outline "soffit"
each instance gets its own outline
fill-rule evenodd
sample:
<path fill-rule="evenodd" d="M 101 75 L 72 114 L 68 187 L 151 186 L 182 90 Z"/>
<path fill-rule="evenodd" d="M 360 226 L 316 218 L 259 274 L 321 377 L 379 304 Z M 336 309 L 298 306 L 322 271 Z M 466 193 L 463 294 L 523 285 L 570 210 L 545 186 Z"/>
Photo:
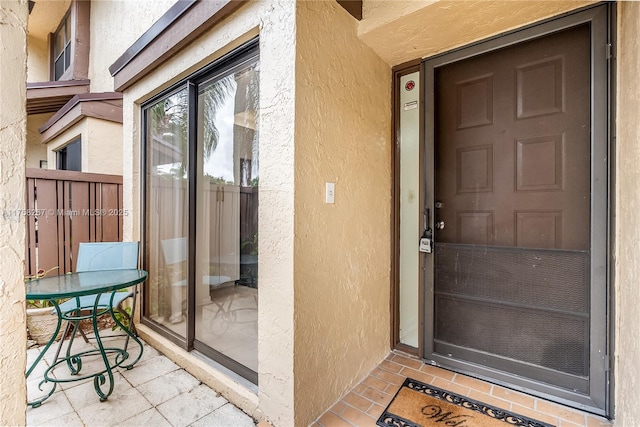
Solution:
<path fill-rule="evenodd" d="M 54 81 L 34 83 L 27 83 L 27 114 L 35 114 L 56 112 L 66 104 L 70 99 L 79 94 L 84 94 L 89 92 L 90 80 L 71 80 L 69 81 Z"/>
<path fill-rule="evenodd" d="M 392 8 L 393 1 L 364 0 L 364 19 L 359 24 L 359 36 L 368 45 L 385 61 L 392 67 L 415 59 L 428 57 L 446 51 L 541 20 L 598 2 L 582 0 L 567 2 L 545 1 L 489 1 L 485 0 L 467 1 L 448 0 L 434 1 L 398 2 L 398 7 Z"/>
<path fill-rule="evenodd" d="M 35 4 L 28 18 L 27 28 L 27 32 L 29 36 L 44 40 L 48 40 L 48 34 L 54 32 L 57 28 L 65 14 L 68 10 L 72 0 L 35 0 Z"/>

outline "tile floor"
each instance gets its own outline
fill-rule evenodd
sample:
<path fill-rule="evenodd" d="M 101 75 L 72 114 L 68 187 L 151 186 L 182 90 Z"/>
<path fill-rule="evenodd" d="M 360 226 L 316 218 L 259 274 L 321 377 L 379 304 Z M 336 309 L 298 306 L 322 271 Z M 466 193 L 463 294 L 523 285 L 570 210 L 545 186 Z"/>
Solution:
<path fill-rule="evenodd" d="M 117 425 L 162 427 L 167 426 L 186 426 L 255 427 L 255 421 L 216 392 L 205 385 L 145 343 L 141 360 L 130 370 L 117 368 L 114 374 L 115 382 L 113 392 L 106 402 L 100 402 L 90 379 L 72 383 L 63 383 L 59 385 L 53 395 L 39 407 L 27 409 L 27 426 L 63 426 L 67 427 L 84 426 L 97 427 Z M 52 346 L 27 380 L 27 392 L 30 400 L 43 394 L 38 389 L 38 384 L 47 366 L 51 365 L 55 350 Z M 95 348 L 94 340 L 87 344 L 80 338 L 74 344 L 74 351 Z M 28 349 L 28 365 L 35 360 L 42 348 Z M 55 368 L 54 374 L 58 379 L 65 375 L 66 366 Z M 100 360 L 88 360 L 83 367 L 84 371 Z M 118 338 L 110 338 L 105 341 L 122 340 Z"/>
<path fill-rule="evenodd" d="M 256 426 L 253 419 L 151 347 L 145 344 L 142 358 L 132 370 L 116 369 L 114 391 L 107 401 L 100 402 L 90 379 L 75 383 L 61 384 L 53 395 L 38 408 L 28 408 L 27 413 L 27 426 L 109 426 L 113 425 L 142 426 L 210 426 L 231 427 Z M 375 426 L 375 422 L 407 376 L 456 393 L 561 427 L 611 427 L 611 423 L 605 419 L 449 371 L 424 364 L 416 358 L 400 352 L 393 352 L 362 381 L 314 422 L 312 427 L 362 427 Z M 28 396 L 30 400 L 39 395 L 38 383 L 46 367 L 50 366 L 55 350 L 51 348 L 27 381 Z M 79 351 L 94 346 L 93 340 L 88 345 L 78 338 L 73 350 Z M 41 348 L 28 349 L 28 364 L 37 357 Z"/>
<path fill-rule="evenodd" d="M 604 419 L 505 388 L 422 363 L 419 359 L 400 352 L 393 352 L 382 362 L 359 384 L 329 409 L 312 424 L 313 427 L 363 427 L 374 426 L 377 419 L 391 400 L 405 379 L 409 377 L 488 404 L 561 427 L 610 427 L 611 423 Z"/>

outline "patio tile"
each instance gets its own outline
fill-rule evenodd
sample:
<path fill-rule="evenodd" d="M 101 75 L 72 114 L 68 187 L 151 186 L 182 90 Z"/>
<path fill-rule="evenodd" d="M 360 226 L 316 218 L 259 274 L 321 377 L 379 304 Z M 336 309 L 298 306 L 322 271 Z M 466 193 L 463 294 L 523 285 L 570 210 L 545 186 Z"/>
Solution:
<path fill-rule="evenodd" d="M 163 376 L 147 382 L 137 387 L 137 388 L 153 406 L 157 406 L 177 396 L 182 393 L 188 392 L 200 384 L 198 380 L 183 369 L 179 369 Z"/>
<path fill-rule="evenodd" d="M 200 385 L 187 393 L 183 393 L 157 407 L 160 413 L 165 416 L 174 427 L 184 427 L 189 425 L 209 414 L 227 403 L 226 399 L 220 396 L 214 391 L 204 385 Z"/>
<path fill-rule="evenodd" d="M 27 382 L 27 397 L 28 401 L 32 401 L 44 396 L 49 393 L 51 389 L 55 385 L 52 383 L 46 383 L 42 385 L 42 390 L 39 389 L 41 383 L 43 379 L 42 376 L 36 377 L 30 376 Z M 61 390 L 59 384 L 55 391 L 58 392 Z"/>
<path fill-rule="evenodd" d="M 349 427 L 352 425 L 333 413 L 329 411 L 322 415 L 322 416 L 318 421 L 319 424 L 325 427 Z"/>
<path fill-rule="evenodd" d="M 71 353 L 76 353 L 94 349 L 96 348 L 94 340 L 90 340 L 86 344 L 80 335 L 74 340 Z M 53 359 L 58 348 L 60 342 L 55 342 L 47 351 L 44 358 L 50 366 L 53 362 Z M 60 352 L 59 357 L 63 357 L 65 356 L 68 344 L 68 340 L 66 340 Z"/>
<path fill-rule="evenodd" d="M 172 427 L 171 423 L 155 408 L 151 408 L 137 415 L 122 422 L 122 425 L 129 426 L 142 426 L 165 427 Z"/>
<path fill-rule="evenodd" d="M 73 413 L 74 409 L 67 397 L 62 391 L 57 391 L 39 407 L 36 408 L 28 407 L 26 413 L 28 425 L 41 425 L 51 421 L 55 421 L 68 414 Z"/>
<path fill-rule="evenodd" d="M 100 397 L 95 391 L 92 379 L 83 380 L 83 381 L 76 386 L 64 390 L 64 394 L 66 395 L 74 409 L 77 411 L 100 402 Z M 115 372 L 114 375 L 114 389 L 111 395 L 108 399 L 112 399 L 115 394 L 120 393 L 126 390 L 131 390 L 132 388 L 119 373 Z"/>
<path fill-rule="evenodd" d="M 255 424 L 253 419 L 239 409 L 228 403 L 190 425 L 193 427 L 226 427 L 230 426 L 239 427 L 254 427 Z"/>
<path fill-rule="evenodd" d="M 125 420 L 143 412 L 151 408 L 151 404 L 147 401 L 141 393 L 129 385 L 122 377 L 116 379 L 115 387 L 113 392 L 106 401 L 100 402 L 99 398 L 95 392 L 92 383 L 88 383 L 65 392 L 84 424 L 88 426 L 108 426 L 120 424 Z"/>
<path fill-rule="evenodd" d="M 125 378 L 135 387 L 179 369 L 178 365 L 177 365 L 165 357 L 156 356 L 143 362 L 137 363 L 131 370 L 121 369 L 119 370 Z"/>
<path fill-rule="evenodd" d="M 160 355 L 160 353 L 154 348 L 149 345 L 145 342 L 143 340 L 143 353 L 141 358 L 139 362 L 137 363 L 142 363 L 148 360 Z M 134 354 L 133 357 L 137 356 L 137 354 Z"/>
<path fill-rule="evenodd" d="M 59 383 L 58 386 L 61 389 L 66 391 L 74 387 L 80 386 L 80 385 L 88 383 L 92 383 L 93 380 L 90 378 L 88 378 L 84 380 L 75 381 L 71 382 Z M 114 375 L 115 377 L 115 372 Z"/>
<path fill-rule="evenodd" d="M 31 373 L 27 379 L 27 381 L 42 380 L 43 378 L 44 372 L 48 369 L 49 365 L 45 360 L 40 360 Z M 33 360 L 27 362 L 26 369 L 28 370 L 33 362 Z"/>
<path fill-rule="evenodd" d="M 37 425 L 39 427 L 58 427 L 62 426 L 67 427 L 85 427 L 85 425 L 80 418 L 76 412 L 71 412 L 57 418 L 44 422 L 39 422 L 33 425 Z M 32 425 L 31 423 L 28 423 L 28 425 Z"/>
<path fill-rule="evenodd" d="M 27 350 L 27 367 L 30 366 L 40 353 L 40 349 L 39 347 L 35 347 Z"/>
<path fill-rule="evenodd" d="M 39 408 L 28 408 L 27 413 L 27 426 L 62 426 L 66 427 L 123 425 L 160 427 L 167 426 L 254 426 L 254 420 L 182 369 L 152 347 L 143 342 L 144 348 L 143 356 L 132 370 L 118 369 L 114 371 L 114 389 L 107 401 L 101 403 L 94 389 L 92 378 L 76 382 L 58 384 L 56 392 Z M 47 369 L 55 351 L 54 347 L 48 351 L 46 356 L 27 381 L 27 390 L 30 397 L 41 396 L 47 392 L 38 391 L 38 385 L 42 378 L 42 373 Z M 104 369 L 100 356 L 84 358 L 82 372 L 88 373 Z M 52 375 L 57 378 L 70 377 L 66 365 L 62 363 Z M 87 345 L 79 339 L 73 350 L 95 348 L 93 342 Z M 28 350 L 28 361 L 32 362 L 39 354 L 41 347 Z M 110 339 L 104 341 L 106 347 L 118 346 L 118 338 Z"/>

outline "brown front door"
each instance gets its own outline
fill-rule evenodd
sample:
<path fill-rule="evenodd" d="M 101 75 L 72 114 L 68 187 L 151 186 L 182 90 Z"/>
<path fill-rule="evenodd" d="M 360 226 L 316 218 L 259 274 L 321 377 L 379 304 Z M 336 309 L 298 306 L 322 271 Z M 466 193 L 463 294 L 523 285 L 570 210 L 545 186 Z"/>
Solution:
<path fill-rule="evenodd" d="M 592 124 L 591 25 L 584 24 L 433 68 L 433 192 L 430 207 L 434 213 L 433 288 L 426 301 L 434 308 L 425 346 L 425 359 L 525 389 L 537 389 L 563 397 L 592 394 L 592 334 L 592 181 L 601 177 L 592 177 Z"/>

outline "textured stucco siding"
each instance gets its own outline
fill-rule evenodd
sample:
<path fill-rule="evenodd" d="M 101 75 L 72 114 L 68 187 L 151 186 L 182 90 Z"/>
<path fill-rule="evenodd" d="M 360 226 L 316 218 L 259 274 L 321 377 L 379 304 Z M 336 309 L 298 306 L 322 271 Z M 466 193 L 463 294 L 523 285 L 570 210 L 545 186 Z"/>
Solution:
<path fill-rule="evenodd" d="M 122 143 L 122 124 L 114 122 L 92 118 L 85 118 L 88 122 L 86 133 L 83 137 L 83 163 L 86 159 L 87 171 L 94 173 L 122 175 L 123 169 L 122 162 L 123 156 Z"/>
<path fill-rule="evenodd" d="M 29 115 L 27 119 L 27 129 L 26 152 L 26 168 L 40 168 L 39 160 L 47 160 L 47 146 L 42 143 L 42 137 L 38 129 L 51 117 L 53 113 L 46 113 L 42 114 L 37 114 Z M 53 168 L 54 164 L 49 168 Z"/>
<path fill-rule="evenodd" d="M 123 108 L 124 160 L 124 207 L 134 214 L 124 218 L 124 240 L 140 240 L 140 186 L 141 102 L 256 36 L 260 35 L 260 114 L 259 123 L 260 145 L 260 202 L 259 206 L 260 246 L 259 272 L 260 276 L 258 324 L 259 390 L 257 395 L 226 377 L 213 367 L 204 368 L 197 358 L 175 351 L 165 340 L 143 327 L 139 328 L 142 335 L 156 344 L 179 364 L 198 374 L 200 379 L 218 390 L 228 399 L 258 419 L 268 419 L 276 426 L 292 426 L 294 405 L 293 382 L 293 263 L 294 203 L 293 179 L 294 157 L 295 1 L 249 2 L 140 81 L 124 91 Z"/>
<path fill-rule="evenodd" d="M 27 82 L 43 82 L 49 80 L 49 53 L 47 40 L 40 39 L 29 35 L 27 39 L 28 47 L 28 59 L 27 63 L 28 73 Z"/>
<path fill-rule="evenodd" d="M 26 425 L 26 382 L 24 374 L 26 363 L 25 291 L 23 277 L 24 272 L 25 232 L 24 217 L 14 210 L 25 208 L 26 87 L 26 39 L 27 1 L 4 1 L 0 2 L 0 110 L 0 301 L 2 308 L 0 312 L 0 425 Z"/>
<path fill-rule="evenodd" d="M 113 80 L 108 68 L 156 21 L 174 4 L 176 0 L 120 0 L 118 1 L 93 1 L 91 6 L 89 79 L 91 80 L 91 92 L 109 92 L 114 90 Z"/>
<path fill-rule="evenodd" d="M 640 265 L 638 261 L 640 250 L 640 171 L 640 121 L 640 50 L 640 2 L 620 2 L 618 6 L 618 43 L 616 55 L 618 68 L 617 85 L 616 192 L 616 231 L 615 294 L 616 308 L 615 349 L 615 380 L 616 426 L 640 426 L 640 399 L 637 394 L 640 389 L 640 311 L 638 307 L 640 303 Z"/>
<path fill-rule="evenodd" d="M 542 19 L 548 18 L 595 2 L 582 0 L 570 1 L 505 1 L 485 0 L 463 1 L 456 0 L 434 1 L 399 2 L 399 6 L 395 7 L 396 0 L 372 1 L 376 6 L 368 5 L 364 11 L 364 19 L 360 24 L 359 31 L 361 38 L 370 46 L 389 64 L 394 66 L 414 59 L 429 56 L 468 44 L 474 41 L 505 32 Z"/>
<path fill-rule="evenodd" d="M 390 205 L 391 183 L 391 68 L 357 37 L 357 22 L 335 2 L 306 1 L 298 3 L 297 15 L 295 196 L 295 425 L 307 425 L 358 382 L 388 354 L 390 338 Z M 325 204 L 325 182 L 335 182 L 335 204 Z"/>

